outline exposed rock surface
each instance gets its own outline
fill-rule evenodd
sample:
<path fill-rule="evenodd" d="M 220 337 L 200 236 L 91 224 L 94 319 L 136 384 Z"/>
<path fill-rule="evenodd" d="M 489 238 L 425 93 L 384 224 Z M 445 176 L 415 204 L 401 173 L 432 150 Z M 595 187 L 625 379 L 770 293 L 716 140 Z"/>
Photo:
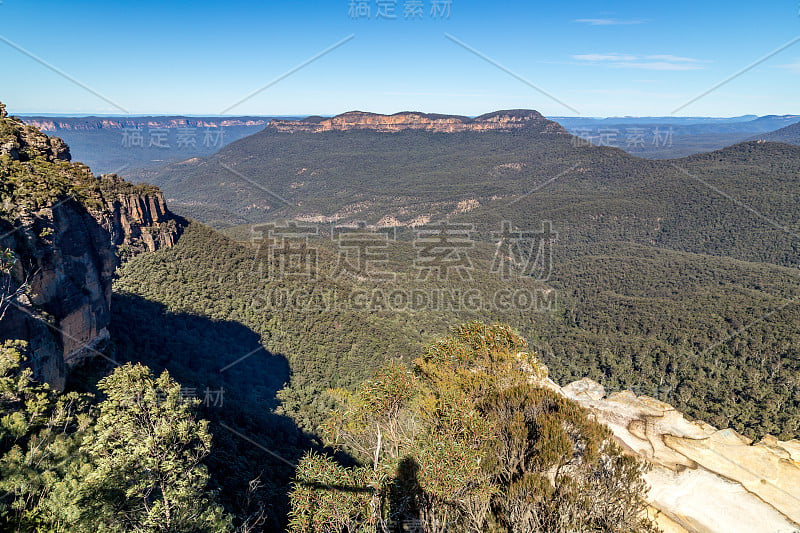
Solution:
<path fill-rule="evenodd" d="M 531 110 L 511 110 L 491 113 L 474 118 L 459 116 L 403 112 L 391 115 L 386 115 L 355 111 L 342 114 L 331 118 L 309 117 L 301 121 L 283 120 L 272 120 L 266 128 L 288 133 L 301 132 L 310 132 L 315 133 L 333 131 L 368 130 L 383 132 L 397 132 L 407 130 L 420 130 L 444 133 L 471 131 L 480 131 L 528 129 L 537 133 L 567 134 L 566 130 L 556 123 L 548 120 L 539 113 Z"/>
<path fill-rule="evenodd" d="M 108 211 L 101 216 L 102 224 L 109 230 L 112 243 L 117 246 L 122 257 L 143 251 L 155 251 L 161 248 L 173 246 L 177 240 L 186 224 L 184 220 L 171 213 L 168 209 L 161 190 L 156 187 L 144 185 L 133 185 L 112 174 L 101 177 L 101 192 Z"/>
<path fill-rule="evenodd" d="M 15 306 L 11 307 L 0 325 L 0 339 L 25 339 L 29 344 L 29 356 L 36 375 L 58 388 L 63 387 L 66 377 L 66 369 L 102 348 L 109 336 L 111 281 L 118 262 L 107 230 L 100 225 L 79 202 L 70 199 L 39 210 L 24 213 L 13 227 L 3 223 L 4 238 L 0 240 L 0 246 L 12 249 L 20 259 L 15 268 L 15 277 L 18 281 L 27 280 L 30 290 Z"/>
<path fill-rule="evenodd" d="M 654 468 L 646 476 L 651 488 L 649 499 L 660 525 L 665 532 L 792 533 L 800 531 L 800 440 L 784 442 L 768 436 L 755 444 L 730 429 L 719 430 L 701 421 L 690 421 L 668 404 L 628 391 L 607 395 L 602 386 L 586 378 L 561 388 L 562 393 L 580 403 L 611 428 L 618 442 L 629 452 L 647 460 Z"/>
<path fill-rule="evenodd" d="M 85 165 L 69 163 L 69 151 L 60 140 L 46 136 L 15 118 L 6 116 L 4 108 L 0 105 L 0 249 L 11 249 L 17 259 L 8 280 L 13 291 L 25 282 L 29 289 L 11 305 L 0 321 L 0 340 L 17 339 L 28 341 L 28 355 L 36 376 L 59 388 L 64 386 L 69 368 L 84 359 L 101 353 L 109 339 L 111 282 L 119 261 L 118 250 L 124 255 L 173 245 L 185 222 L 168 211 L 161 192 L 153 186 L 128 184 L 115 176 L 94 177 Z"/>
<path fill-rule="evenodd" d="M 63 161 L 70 161 L 69 147 L 60 138 L 47 136 L 33 126 L 25 125 L 18 121 L 7 117 L 5 105 L 0 103 L 0 138 L 0 155 L 8 155 L 14 160 L 27 161 L 37 156 L 43 157 L 50 161 L 62 160 Z"/>

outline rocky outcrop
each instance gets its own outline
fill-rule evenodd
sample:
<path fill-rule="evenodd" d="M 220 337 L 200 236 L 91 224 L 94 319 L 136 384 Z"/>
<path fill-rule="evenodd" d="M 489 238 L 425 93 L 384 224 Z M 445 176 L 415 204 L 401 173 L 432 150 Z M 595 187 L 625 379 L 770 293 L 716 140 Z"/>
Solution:
<path fill-rule="evenodd" d="M 305 132 L 315 133 L 335 131 L 368 130 L 382 132 L 398 132 L 408 130 L 417 130 L 441 133 L 499 131 L 525 129 L 535 133 L 554 134 L 568 134 L 560 125 L 544 118 L 540 113 L 530 110 L 499 111 L 474 118 L 461 116 L 415 113 L 417 112 L 403 112 L 391 115 L 386 115 L 356 111 L 345 113 L 331 118 L 311 117 L 299 121 L 287 120 L 273 120 L 268 124 L 267 129 L 286 133 Z"/>
<path fill-rule="evenodd" d="M 561 392 L 590 410 L 598 420 L 611 428 L 617 440 L 628 452 L 647 460 L 653 467 L 646 477 L 650 486 L 649 501 L 659 524 L 665 532 L 794 533 L 800 530 L 800 440 L 784 442 L 768 436 L 755 443 L 730 429 L 720 430 L 700 421 L 690 421 L 670 405 L 648 397 L 635 395 L 628 391 L 607 395 L 602 386 L 587 378 L 560 388 Z"/>
<path fill-rule="evenodd" d="M 114 174 L 101 177 L 101 191 L 107 210 L 102 219 L 102 223 L 108 230 L 111 236 L 111 242 L 115 245 L 123 258 L 144 251 L 152 252 L 165 247 L 174 246 L 187 222 L 171 213 L 168 209 L 161 190 L 156 187 L 145 185 L 134 185 L 126 182 Z"/>
<path fill-rule="evenodd" d="M 185 223 L 169 212 L 160 193 L 156 194 L 121 194 L 105 200 L 108 209 L 90 210 L 74 199 L 63 199 L 46 208 L 25 212 L 13 223 L 0 223 L 0 248 L 13 250 L 19 260 L 13 273 L 17 284 L 27 282 L 30 290 L 7 312 L 0 325 L 0 339 L 21 339 L 29 342 L 29 357 L 37 377 L 61 389 L 64 385 L 69 368 L 102 353 L 109 338 L 111 291 L 112 279 L 120 260 L 143 251 L 151 251 L 174 245 Z"/>
<path fill-rule="evenodd" d="M 10 274 L 0 273 L 4 277 L 2 287 L 12 294 L 24 284 L 28 287 L 0 316 L 0 340 L 18 339 L 28 342 L 28 356 L 36 377 L 62 389 L 70 368 L 89 357 L 102 356 L 109 337 L 112 278 L 121 258 L 142 251 L 153 251 L 175 243 L 185 222 L 168 211 L 160 190 L 149 185 L 132 185 L 115 176 L 94 177 L 85 165 L 69 163 L 69 150 L 57 139 L 51 138 L 14 118 L 5 116 L 5 109 L 0 105 L 0 131 L 3 135 L 0 145 L 0 175 L 8 178 L 0 184 L 0 249 L 13 251 L 15 261 Z"/>
<path fill-rule="evenodd" d="M 9 155 L 13 160 L 27 161 L 37 156 L 43 157 L 50 161 L 70 161 L 69 147 L 59 138 L 47 136 L 33 126 L 24 125 L 20 122 L 13 127 L 0 128 L 0 155 Z M 4 120 L 10 125 L 15 123 L 7 115 L 5 106 L 0 102 L 0 120 Z"/>

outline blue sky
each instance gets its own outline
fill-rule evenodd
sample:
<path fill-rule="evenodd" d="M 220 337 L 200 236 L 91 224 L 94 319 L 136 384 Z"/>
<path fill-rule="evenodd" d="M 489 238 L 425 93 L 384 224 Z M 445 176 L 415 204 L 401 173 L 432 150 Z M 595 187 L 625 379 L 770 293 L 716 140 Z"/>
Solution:
<path fill-rule="evenodd" d="M 422 0 L 422 17 L 405 19 L 405 10 L 415 11 L 421 0 L 235 1 L 131 1 L 1 0 L 0 13 L 0 97 L 13 113 L 86 113 L 183 114 L 334 114 L 355 109 L 387 113 L 407 110 L 474 115 L 498 109 L 534 108 L 550 116 L 668 115 L 679 107 L 800 35 L 799 0 L 762 2 L 706 1 L 635 2 Z M 676 113 L 681 116 L 733 116 L 745 114 L 800 114 L 800 40 Z M 237 106 L 231 105 L 352 35 L 349 40 Z M 369 5 L 369 18 L 350 12 L 352 3 Z M 31 58 L 29 53 L 71 78 L 73 82 Z M 377 17 L 379 9 L 390 16 L 392 5 L 397 19 Z M 439 16 L 432 15 L 433 2 L 439 2 Z"/>

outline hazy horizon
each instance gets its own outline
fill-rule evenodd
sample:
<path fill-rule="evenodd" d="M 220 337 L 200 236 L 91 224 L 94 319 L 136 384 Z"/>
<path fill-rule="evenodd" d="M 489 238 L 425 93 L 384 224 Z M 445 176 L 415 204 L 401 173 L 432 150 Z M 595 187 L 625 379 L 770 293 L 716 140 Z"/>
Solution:
<path fill-rule="evenodd" d="M 332 113 L 315 114 L 311 113 L 283 114 L 233 114 L 227 115 L 195 113 L 190 114 L 168 113 L 137 113 L 133 114 L 111 113 L 64 113 L 52 112 L 16 111 L 9 107 L 9 114 L 24 117 L 63 118 L 124 118 L 167 117 L 206 118 L 236 118 L 241 117 L 274 118 L 304 118 L 312 116 L 332 117 L 351 112 L 362 112 L 389 115 L 404 113 L 435 113 L 412 110 L 406 110 L 383 113 L 378 113 L 367 110 L 355 109 Z M 564 119 L 595 119 L 599 120 L 614 119 L 669 119 L 678 122 L 689 120 L 718 119 L 725 120 L 762 118 L 768 116 L 800 116 L 800 113 L 776 113 L 765 115 L 759 115 L 751 113 L 744 113 L 739 115 L 717 116 L 704 116 L 634 115 L 584 116 L 556 115 L 543 115 L 552 120 Z M 448 113 L 450 115 L 474 118 L 484 114 L 502 110 L 497 109 L 478 114 Z M 531 108 L 527 110 L 539 111 Z"/>

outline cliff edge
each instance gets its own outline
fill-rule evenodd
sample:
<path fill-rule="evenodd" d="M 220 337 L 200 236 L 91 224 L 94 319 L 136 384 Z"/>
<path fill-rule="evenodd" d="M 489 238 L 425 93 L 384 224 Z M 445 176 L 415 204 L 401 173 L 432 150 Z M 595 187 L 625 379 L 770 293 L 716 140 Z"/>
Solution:
<path fill-rule="evenodd" d="M 102 355 L 109 338 L 111 283 L 120 258 L 174 244 L 186 223 L 169 212 L 160 191 L 153 186 L 128 184 L 116 176 L 95 177 L 85 165 L 70 162 L 69 148 L 60 139 L 46 135 L 6 113 L 4 105 L 0 104 L 0 251 L 5 251 L 4 267 L 0 272 L 3 308 L 0 312 L 0 340 L 22 340 L 28 343 L 28 357 L 36 377 L 60 389 L 65 385 L 69 368 L 89 357 Z"/>
<path fill-rule="evenodd" d="M 596 416 L 597 420 L 609 426 L 619 444 L 630 453 L 652 464 L 652 470 L 645 476 L 650 488 L 649 501 L 660 527 L 667 533 L 679 532 L 706 533 L 714 532 L 747 533 L 758 531 L 774 533 L 795 533 L 800 530 L 800 440 L 780 441 L 769 435 L 755 443 L 730 429 L 717 429 L 701 421 L 690 421 L 669 404 L 627 391 L 607 395 L 603 387 L 590 379 L 583 379 L 559 389 L 564 395 L 578 402 Z"/>

